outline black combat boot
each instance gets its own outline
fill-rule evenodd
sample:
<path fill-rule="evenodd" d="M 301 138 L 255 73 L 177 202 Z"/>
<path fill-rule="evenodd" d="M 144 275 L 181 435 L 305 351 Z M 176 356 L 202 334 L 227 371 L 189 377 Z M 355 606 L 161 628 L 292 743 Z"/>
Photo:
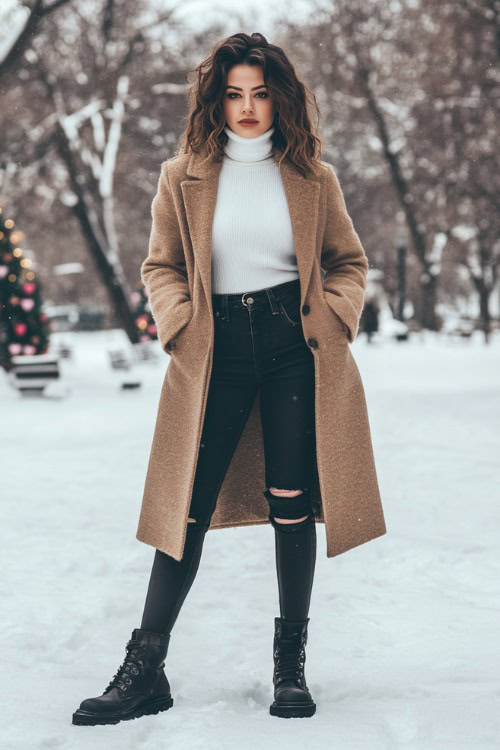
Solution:
<path fill-rule="evenodd" d="M 163 670 L 165 657 L 167 653 L 170 635 L 135 628 L 126 646 L 127 654 L 122 664 L 102 695 L 98 697 L 85 699 L 73 715 L 72 724 L 84 725 L 116 724 L 122 720 L 128 720 L 166 710 L 173 705 L 169 682 Z"/>
<path fill-rule="evenodd" d="M 304 620 L 288 621 L 280 617 L 274 617 L 275 629 L 273 648 L 274 668 L 273 674 L 274 694 L 274 701 L 270 707 L 270 714 L 276 716 L 287 718 L 312 716 L 316 710 L 316 706 L 307 687 L 304 673 L 305 653 L 305 646 L 307 642 L 307 628 L 310 617 Z"/>

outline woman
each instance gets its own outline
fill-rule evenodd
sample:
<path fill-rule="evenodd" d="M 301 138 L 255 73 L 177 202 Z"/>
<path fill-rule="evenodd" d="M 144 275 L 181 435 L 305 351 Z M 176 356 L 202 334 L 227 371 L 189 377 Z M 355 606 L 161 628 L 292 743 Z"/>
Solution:
<path fill-rule="evenodd" d="M 317 708 L 304 678 L 305 648 L 316 556 L 316 521 L 326 523 L 328 558 L 386 533 L 376 476 L 363 388 L 349 345 L 358 333 L 368 261 L 348 214 L 333 168 L 319 159 L 320 140 L 312 133 L 307 107 L 307 92 L 283 51 L 258 34 L 237 34 L 225 39 L 199 67 L 184 144 L 178 156 L 164 162 L 152 208 L 153 223 L 148 255 L 141 269 L 163 349 L 172 355 L 163 385 L 136 538 L 156 548 L 141 625 L 133 630 L 125 659 L 102 696 L 85 700 L 73 716 L 73 724 L 108 724 L 168 709 L 174 703 L 163 667 L 174 622 L 197 573 L 207 529 L 269 523 L 274 529 L 280 616 L 274 618 L 272 716 L 311 717 Z"/>

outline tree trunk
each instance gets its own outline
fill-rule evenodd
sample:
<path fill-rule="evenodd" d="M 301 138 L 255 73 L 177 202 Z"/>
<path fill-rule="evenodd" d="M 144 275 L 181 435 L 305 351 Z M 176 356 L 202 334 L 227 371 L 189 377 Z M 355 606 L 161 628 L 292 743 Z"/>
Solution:
<path fill-rule="evenodd" d="M 437 293 L 438 283 L 438 277 L 423 270 L 421 281 L 421 294 L 420 303 L 417 309 L 417 317 L 422 327 L 434 331 L 438 331 L 438 322 L 436 312 Z"/>
<path fill-rule="evenodd" d="M 91 200 L 87 199 L 80 180 L 79 175 L 67 137 L 63 129 L 59 125 L 57 137 L 57 147 L 60 155 L 66 165 L 70 179 L 72 189 L 78 199 L 72 209 L 79 223 L 88 248 L 107 291 L 111 302 L 113 312 L 118 322 L 126 332 L 131 344 L 139 343 L 139 334 L 129 300 L 131 292 L 118 256 L 107 247 L 107 243 L 91 205 Z"/>

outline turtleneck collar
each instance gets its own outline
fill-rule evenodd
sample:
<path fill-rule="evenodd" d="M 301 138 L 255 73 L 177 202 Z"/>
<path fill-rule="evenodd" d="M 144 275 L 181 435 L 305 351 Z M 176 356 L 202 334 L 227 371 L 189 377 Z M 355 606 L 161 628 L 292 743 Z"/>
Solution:
<path fill-rule="evenodd" d="M 271 137 L 275 129 L 272 125 L 268 130 L 256 137 L 246 138 L 237 134 L 227 126 L 223 130 L 228 136 L 228 140 L 224 147 L 224 151 L 225 157 L 238 162 L 250 163 L 263 161 L 272 156 L 273 150 L 273 146 Z"/>

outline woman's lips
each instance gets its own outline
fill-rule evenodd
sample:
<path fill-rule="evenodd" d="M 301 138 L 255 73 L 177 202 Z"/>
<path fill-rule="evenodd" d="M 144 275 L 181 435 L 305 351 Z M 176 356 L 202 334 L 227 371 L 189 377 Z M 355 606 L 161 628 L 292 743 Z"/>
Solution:
<path fill-rule="evenodd" d="M 243 127 L 251 127 L 256 125 L 259 123 L 256 121 L 252 122 L 239 122 L 238 124 Z"/>

